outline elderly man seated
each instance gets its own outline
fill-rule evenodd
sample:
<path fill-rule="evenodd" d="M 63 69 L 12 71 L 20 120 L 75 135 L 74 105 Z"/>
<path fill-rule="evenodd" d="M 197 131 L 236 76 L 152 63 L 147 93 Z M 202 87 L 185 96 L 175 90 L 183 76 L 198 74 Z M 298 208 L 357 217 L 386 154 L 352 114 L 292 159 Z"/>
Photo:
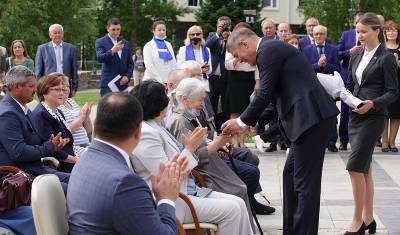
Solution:
<path fill-rule="evenodd" d="M 19 65 L 10 69 L 5 78 L 5 84 L 9 92 L 0 103 L 0 166 L 16 166 L 35 176 L 43 174 L 56 174 L 62 183 L 65 192 L 69 178 L 69 174 L 60 172 L 43 165 L 41 158 L 52 156 L 63 148 L 69 141 L 60 137 L 57 133 L 53 133 L 48 140 L 43 142 L 33 124 L 31 112 L 26 105 L 33 100 L 36 88 L 36 80 L 33 72 L 23 66 Z"/>

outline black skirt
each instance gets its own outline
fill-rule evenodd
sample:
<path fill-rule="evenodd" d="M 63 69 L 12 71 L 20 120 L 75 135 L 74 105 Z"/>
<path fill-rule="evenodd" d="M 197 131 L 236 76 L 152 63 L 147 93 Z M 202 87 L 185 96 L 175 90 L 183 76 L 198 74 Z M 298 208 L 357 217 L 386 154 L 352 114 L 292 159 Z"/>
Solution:
<path fill-rule="evenodd" d="M 351 113 L 349 123 L 349 138 L 351 147 L 351 151 L 349 159 L 347 165 L 346 170 L 353 171 L 363 173 L 368 173 L 372 161 L 372 157 L 375 145 L 381 134 L 383 132 L 386 120 L 386 116 L 380 115 L 360 115 L 355 113 Z"/>
<path fill-rule="evenodd" d="M 250 102 L 250 96 L 254 90 L 255 79 L 254 81 L 254 72 L 233 71 L 229 71 L 227 86 L 226 105 L 228 113 L 242 113 L 246 109 Z"/>

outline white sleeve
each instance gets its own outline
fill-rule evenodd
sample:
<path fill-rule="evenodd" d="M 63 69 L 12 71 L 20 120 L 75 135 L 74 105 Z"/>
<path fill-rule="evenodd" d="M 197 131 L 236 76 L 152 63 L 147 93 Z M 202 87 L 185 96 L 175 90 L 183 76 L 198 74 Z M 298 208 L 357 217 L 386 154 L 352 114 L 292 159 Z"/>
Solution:
<path fill-rule="evenodd" d="M 187 47 L 183 46 L 181 48 L 180 46 L 177 56 L 177 67 L 178 67 L 183 63 L 185 62 L 185 52 L 186 54 L 185 48 Z"/>
<path fill-rule="evenodd" d="M 152 78 L 156 79 L 160 81 L 162 80 L 156 68 L 155 61 L 154 63 L 153 53 L 156 48 L 155 49 L 155 44 L 150 41 L 144 46 L 143 51 L 143 55 L 144 63 L 146 68 L 145 73 L 147 78 Z"/>
<path fill-rule="evenodd" d="M 210 50 L 208 47 L 206 47 L 209 55 L 208 66 L 209 64 L 209 70 L 205 73 L 208 75 L 210 75 L 212 72 L 212 58 Z"/>
<path fill-rule="evenodd" d="M 232 55 L 231 53 L 227 52 L 226 51 L 225 62 L 225 66 L 226 70 L 235 70 L 235 68 L 234 63 L 235 59 Z"/>

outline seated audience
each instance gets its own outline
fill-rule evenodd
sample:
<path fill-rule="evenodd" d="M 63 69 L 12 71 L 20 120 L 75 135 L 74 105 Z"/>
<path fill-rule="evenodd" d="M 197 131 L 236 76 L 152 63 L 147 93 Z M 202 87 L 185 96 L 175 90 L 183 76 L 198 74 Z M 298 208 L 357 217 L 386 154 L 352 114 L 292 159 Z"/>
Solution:
<path fill-rule="evenodd" d="M 26 104 L 32 101 L 35 93 L 36 80 L 33 72 L 26 67 L 18 65 L 10 69 L 5 78 L 5 83 L 9 92 L 0 103 L 0 166 L 15 166 L 35 176 L 43 174 L 56 174 L 62 183 L 63 188 L 65 192 L 69 178 L 69 174 L 60 172 L 43 165 L 41 159 L 44 157 L 49 157 L 63 149 L 69 141 L 63 138 L 55 132 L 48 135 L 46 139 L 41 139 L 37 130 L 33 124 L 33 116 Z"/>
<path fill-rule="evenodd" d="M 174 157 L 166 164 L 161 162 L 157 172 L 151 177 L 152 193 L 144 180 L 134 173 L 128 156 L 139 143 L 141 133 L 142 111 L 140 103 L 132 95 L 125 93 L 109 93 L 102 98 L 98 105 L 96 121 L 94 125 L 94 130 L 96 137 L 81 160 L 77 162 L 72 173 L 67 198 L 67 217 L 69 225 L 69 234 L 129 234 L 152 235 L 177 235 L 175 212 L 175 205 L 181 185 L 186 179 L 188 172 L 187 166 L 188 162 L 186 157 Z M 152 191 L 157 201 L 154 201 Z"/>
<path fill-rule="evenodd" d="M 0 212 L 0 234 L 5 235 L 14 234 L 19 235 L 35 235 L 36 231 L 33 218 L 31 206 L 21 206 L 4 212 Z"/>
<path fill-rule="evenodd" d="M 22 65 L 28 68 L 33 71 L 34 69 L 34 62 L 29 56 L 27 49 L 23 40 L 14 40 L 11 45 L 11 57 L 8 57 L 5 62 L 5 71 L 7 71 L 11 68 L 17 65 Z"/>
<path fill-rule="evenodd" d="M 131 160 L 135 172 L 151 186 L 150 176 L 156 172 L 160 161 L 167 162 L 176 154 L 185 155 L 193 162 L 189 163 L 189 167 L 195 167 L 202 158 L 208 158 L 208 154 L 196 156 L 194 152 L 202 142 L 208 131 L 204 128 L 196 128 L 192 133 L 188 133 L 183 139 L 183 143 L 178 142 L 161 124 L 161 120 L 165 118 L 169 101 L 168 96 L 164 93 L 165 87 L 156 81 L 148 80 L 135 87 L 131 92 L 141 103 L 143 110 L 143 118 L 141 135 L 139 143 L 131 156 Z M 245 203 L 241 198 L 228 194 L 216 192 L 206 188 L 200 188 L 196 186 L 193 177 L 189 176 L 186 182 L 184 182 L 182 192 L 188 195 L 196 210 L 200 222 L 206 222 L 218 224 L 218 234 L 222 235 L 245 234 L 251 234 L 251 228 Z M 184 223 L 193 223 L 193 219 L 188 206 L 183 201 L 178 200 L 176 204 L 176 209 L 177 217 Z"/>
<path fill-rule="evenodd" d="M 86 102 L 82 108 L 71 98 L 67 98 L 70 96 L 70 88 L 69 79 L 67 76 L 63 76 L 64 80 L 63 84 L 65 89 L 64 98 L 64 102 L 59 108 L 63 114 L 68 125 L 67 126 L 72 134 L 74 141 L 74 152 L 80 157 L 85 150 L 86 152 L 86 147 L 88 147 L 90 143 L 90 137 L 92 133 L 92 123 L 90 117 L 91 110 L 92 104 Z"/>
<path fill-rule="evenodd" d="M 288 43 L 295 47 L 295 48 L 299 49 L 299 37 L 295 34 L 290 34 L 286 36 L 283 40 L 283 41 Z"/>
<path fill-rule="evenodd" d="M 79 156 L 75 154 L 73 146 L 74 144 L 74 139 L 69 129 L 63 113 L 57 108 L 64 103 L 64 93 L 67 91 L 64 85 L 64 74 L 54 72 L 40 79 L 37 86 L 37 95 L 40 101 L 40 104 L 36 106 L 32 114 L 34 125 L 43 141 L 46 141 L 54 133 L 60 133 L 63 138 L 69 139 L 69 142 L 64 147 L 64 148 L 54 154 L 54 157 L 60 161 L 60 170 L 66 172 L 71 172 L 74 165 L 78 160 Z"/>

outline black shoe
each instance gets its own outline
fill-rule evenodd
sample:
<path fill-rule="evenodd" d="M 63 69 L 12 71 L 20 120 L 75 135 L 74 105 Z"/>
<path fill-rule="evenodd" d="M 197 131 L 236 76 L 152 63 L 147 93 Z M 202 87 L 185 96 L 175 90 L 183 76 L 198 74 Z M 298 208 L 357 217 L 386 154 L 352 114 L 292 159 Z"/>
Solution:
<path fill-rule="evenodd" d="M 388 147 L 382 147 L 381 150 L 382 152 L 386 152 L 385 153 L 390 151 L 391 149 Z"/>
<path fill-rule="evenodd" d="M 330 152 L 338 152 L 338 150 L 336 146 L 337 145 L 331 144 L 329 144 L 328 147 L 327 147 Z"/>
<path fill-rule="evenodd" d="M 399 151 L 397 147 L 390 147 L 390 150 L 393 152 L 398 152 Z"/>
<path fill-rule="evenodd" d="M 342 151 L 347 151 L 347 143 L 341 143 L 339 147 L 339 150 Z"/>
<path fill-rule="evenodd" d="M 269 215 L 275 212 L 275 208 L 265 205 L 262 204 L 257 202 L 258 203 L 253 203 L 252 205 L 254 209 L 256 214 L 263 215 Z"/>
<path fill-rule="evenodd" d="M 374 219 L 368 226 L 365 226 L 365 230 L 368 230 L 368 234 L 374 234 L 376 233 L 376 229 L 377 225 Z"/>
<path fill-rule="evenodd" d="M 272 152 L 277 151 L 277 145 L 275 144 L 270 144 L 270 146 L 265 149 L 265 152 Z"/>
<path fill-rule="evenodd" d="M 343 234 L 346 235 L 364 235 L 365 233 L 366 227 L 364 221 L 358 231 L 354 232 L 351 232 L 347 231 Z"/>
<path fill-rule="evenodd" d="M 285 143 L 281 143 L 280 145 L 280 149 L 285 151 L 286 149 L 287 151 L 287 147 Z"/>

